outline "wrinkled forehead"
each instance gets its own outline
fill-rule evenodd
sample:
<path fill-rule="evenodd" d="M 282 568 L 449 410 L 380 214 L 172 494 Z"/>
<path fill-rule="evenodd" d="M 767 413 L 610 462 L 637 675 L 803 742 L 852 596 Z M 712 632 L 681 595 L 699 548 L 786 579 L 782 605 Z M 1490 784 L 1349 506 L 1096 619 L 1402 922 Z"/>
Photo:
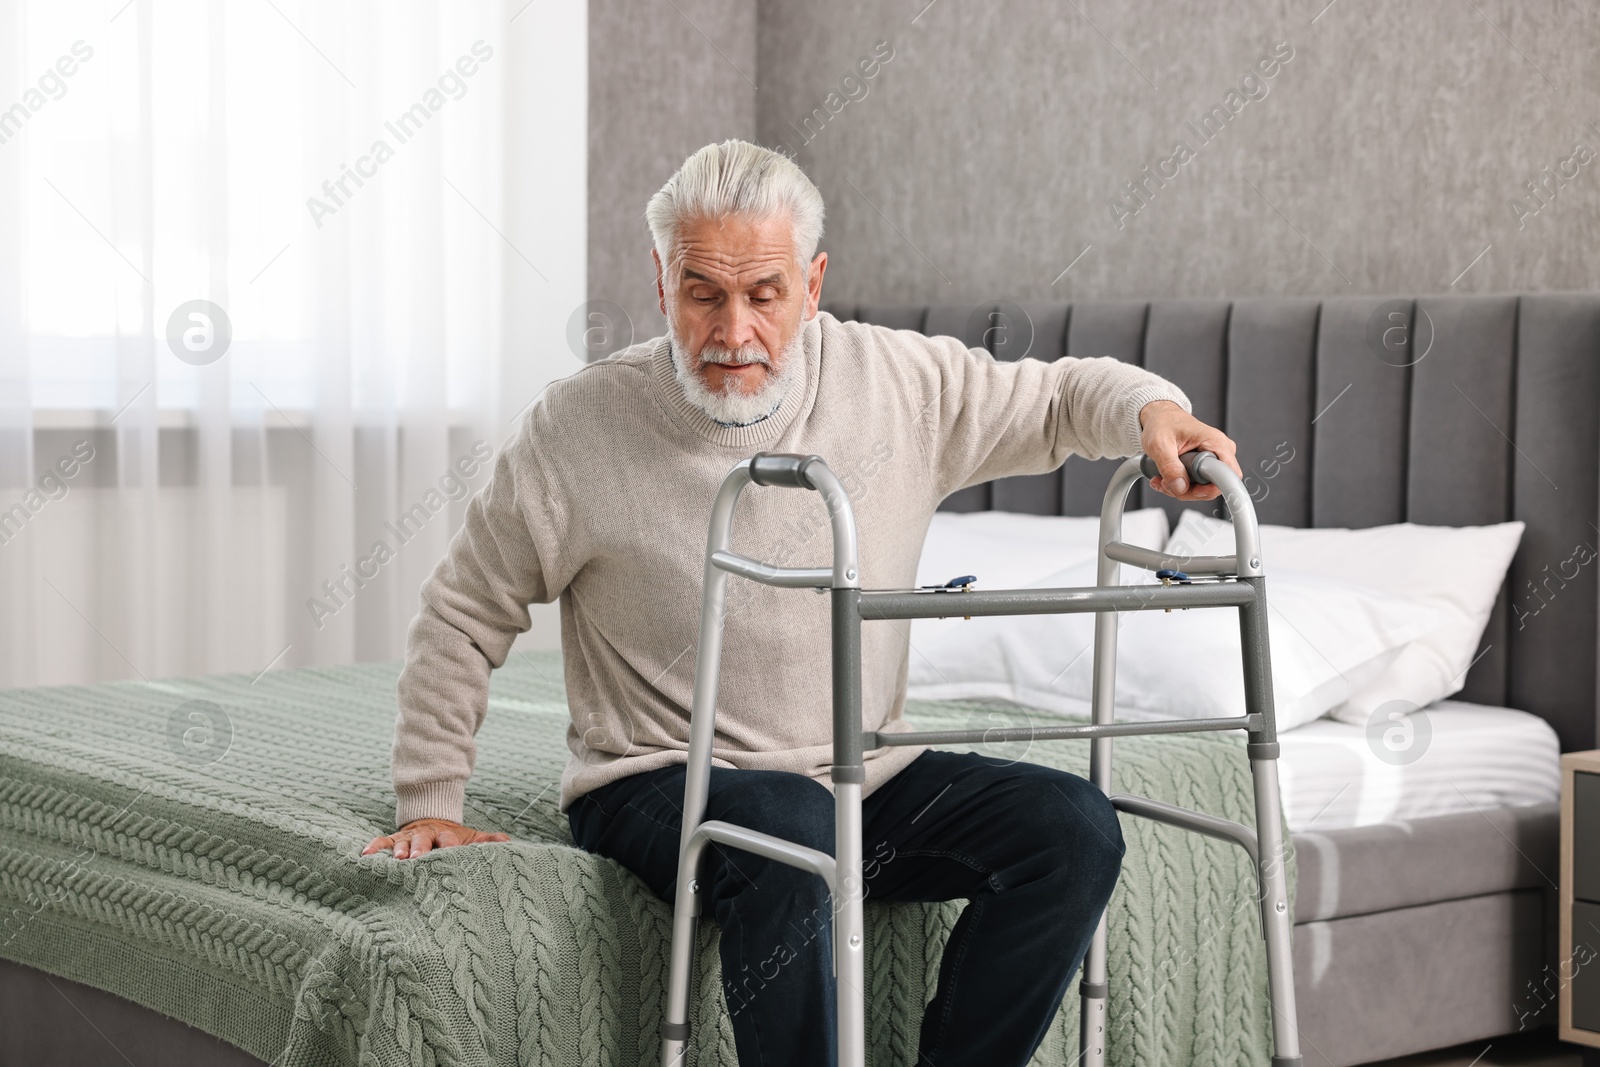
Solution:
<path fill-rule="evenodd" d="M 731 290 L 741 290 L 763 285 L 789 286 L 798 275 L 793 228 L 788 214 L 755 219 L 741 216 L 687 221 L 680 227 L 672 261 L 667 268 L 676 280 L 706 282 Z"/>

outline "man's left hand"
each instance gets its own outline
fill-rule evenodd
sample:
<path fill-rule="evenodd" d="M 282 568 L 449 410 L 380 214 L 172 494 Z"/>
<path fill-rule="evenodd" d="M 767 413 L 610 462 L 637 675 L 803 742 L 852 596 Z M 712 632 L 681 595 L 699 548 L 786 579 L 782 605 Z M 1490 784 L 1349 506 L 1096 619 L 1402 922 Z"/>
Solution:
<path fill-rule="evenodd" d="M 1178 500 L 1191 501 L 1214 499 L 1220 495 L 1220 489 L 1212 484 L 1189 485 L 1186 469 L 1179 458 L 1183 453 L 1196 450 L 1210 451 L 1242 477 L 1242 472 L 1236 460 L 1236 447 L 1233 441 L 1221 431 L 1202 422 L 1171 400 L 1159 400 L 1146 404 L 1139 413 L 1142 432 L 1141 447 L 1156 463 L 1161 475 L 1151 480 L 1151 487 Z"/>

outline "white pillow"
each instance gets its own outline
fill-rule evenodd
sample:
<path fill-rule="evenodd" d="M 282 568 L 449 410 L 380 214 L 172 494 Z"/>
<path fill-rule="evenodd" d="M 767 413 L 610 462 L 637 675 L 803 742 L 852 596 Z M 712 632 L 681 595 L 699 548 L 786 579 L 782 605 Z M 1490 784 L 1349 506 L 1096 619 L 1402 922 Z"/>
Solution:
<path fill-rule="evenodd" d="M 1402 698 L 1423 707 L 1461 690 L 1467 670 L 1479 652 L 1479 642 L 1526 524 L 1516 521 L 1487 526 L 1465 527 L 1426 526 L 1407 523 L 1360 529 L 1307 529 L 1269 525 L 1260 527 L 1269 603 L 1275 603 L 1276 575 L 1283 569 L 1345 578 L 1440 610 L 1437 624 L 1400 653 L 1384 673 L 1359 688 L 1330 712 L 1333 718 L 1364 726 L 1377 708 L 1390 701 Z M 1187 554 L 1224 554 L 1232 552 L 1232 525 L 1191 510 L 1184 512 L 1166 547 L 1169 552 Z"/>
<path fill-rule="evenodd" d="M 1284 730 L 1312 721 L 1383 671 L 1402 649 L 1437 623 L 1437 609 L 1343 580 L 1279 570 L 1269 580 L 1269 622 L 1276 722 Z M 1074 614 L 973 618 L 919 646 L 914 635 L 907 696 L 920 699 L 966 699 L 996 697 L 1064 714 L 1088 714 L 1092 688 L 1093 614 Z M 1125 612 L 1120 617 L 1116 703 L 1118 717 L 1133 720 L 1224 717 L 1245 713 L 1238 613 L 1236 608 Z M 1095 565 L 1089 560 L 1033 583 L 1037 587 L 1094 585 Z M 1153 576 L 1139 568 L 1123 567 L 1124 584 L 1153 583 Z"/>
<path fill-rule="evenodd" d="M 935 512 L 925 539 L 917 571 L 917 585 L 942 585 L 959 576 L 976 575 L 978 588 L 993 590 L 1025 587 L 1068 566 L 1097 558 L 1099 517 L 1066 517 L 982 511 L 969 513 Z M 1166 543 L 1169 526 L 1165 510 L 1154 507 L 1124 512 L 1121 540 L 1128 544 L 1159 550 Z M 913 643 L 924 643 L 952 625 L 952 620 L 914 620 L 910 631 Z"/>

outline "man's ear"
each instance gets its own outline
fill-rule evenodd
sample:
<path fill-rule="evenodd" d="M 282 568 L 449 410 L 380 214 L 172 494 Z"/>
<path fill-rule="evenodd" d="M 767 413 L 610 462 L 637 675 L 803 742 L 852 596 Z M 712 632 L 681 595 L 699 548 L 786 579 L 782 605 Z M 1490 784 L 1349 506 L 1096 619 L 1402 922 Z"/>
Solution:
<path fill-rule="evenodd" d="M 667 315 L 665 304 L 664 283 L 664 276 L 662 264 L 657 249 L 652 249 L 651 254 L 656 270 L 656 281 L 658 292 L 658 305 L 663 316 Z"/>
<path fill-rule="evenodd" d="M 808 287 L 805 313 L 803 317 L 807 320 L 814 318 L 819 308 L 822 284 L 827 262 L 827 253 L 818 253 L 812 261 L 808 275 Z"/>

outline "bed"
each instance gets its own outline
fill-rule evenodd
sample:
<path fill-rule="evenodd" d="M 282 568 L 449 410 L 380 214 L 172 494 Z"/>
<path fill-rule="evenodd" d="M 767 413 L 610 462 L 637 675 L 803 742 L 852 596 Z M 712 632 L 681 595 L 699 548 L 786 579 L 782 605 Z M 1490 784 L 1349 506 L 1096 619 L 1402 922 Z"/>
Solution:
<path fill-rule="evenodd" d="M 397 662 L 191 679 L 13 690 L 0 693 L 0 959 L 0 1063 L 42 1065 L 132 1061 L 185 1065 L 619 1065 L 645 1062 L 658 1046 L 671 910 L 619 864 L 575 849 L 556 802 L 568 716 L 559 653 L 519 653 L 496 673 L 466 811 L 471 824 L 512 834 L 513 843 L 442 850 L 415 862 L 358 852 L 393 817 L 388 762 Z M 1108 914 L 1114 940 L 1110 1049 L 1116 1062 L 1152 1065 L 1265 1063 L 1270 1054 L 1262 943 L 1255 924 L 1251 865 L 1235 846 L 1143 821 L 1128 827 L 1129 857 Z M 960 904 L 882 904 L 867 900 L 870 1062 L 911 1067 L 918 1024 Z M 1250 823 L 1253 806 L 1242 738 L 1213 735 L 1202 739 L 1142 738 L 1122 746 L 1119 773 L 1130 789 Z M 732 1067 L 737 1063 L 721 985 L 714 922 L 702 921 L 688 1063 Z M 987 702 L 910 706 L 907 718 L 928 729 L 959 729 L 1016 715 L 1020 709 Z M 1028 759 L 1086 773 L 1085 745 L 1009 746 L 976 749 L 997 760 Z M 1077 1053 L 1077 999 L 1069 997 L 1040 1051 L 1041 1062 L 1064 1063 Z"/>
<path fill-rule="evenodd" d="M 475 823 L 516 836 L 517 846 L 452 850 L 417 866 L 355 855 L 392 812 L 387 757 L 394 663 L 223 678 L 8 691 L 0 702 L 0 1063 L 61 1064 L 110 1060 L 107 1048 L 166 1063 L 632 1063 L 654 1041 L 667 911 L 621 869 L 574 851 L 552 796 L 564 711 L 555 660 L 524 655 L 498 673 L 468 811 Z M 1600 297 L 1587 294 L 1516 296 L 950 306 L 833 306 L 837 317 L 961 337 L 1006 359 L 1106 354 L 1148 366 L 1183 385 L 1200 416 L 1225 427 L 1248 461 L 1290 441 L 1302 461 L 1285 465 L 1257 505 L 1262 521 L 1297 526 L 1527 522 L 1522 544 L 1455 711 L 1531 715 L 1545 731 L 1525 730 L 1528 773 L 1491 782 L 1470 809 L 1442 813 L 1401 790 L 1364 789 L 1341 800 L 1325 755 L 1298 764 L 1286 787 L 1297 873 L 1295 964 L 1306 1063 L 1336 1067 L 1512 1032 L 1554 1021 L 1535 990 L 1552 960 L 1556 806 L 1540 799 L 1539 760 L 1595 745 L 1597 598 L 1593 568 L 1584 568 L 1531 616 L 1511 611 L 1517 595 L 1596 532 L 1600 455 Z M 1267 1063 L 1258 936 L 1247 906 L 1248 869 L 1229 846 L 1129 819 L 1130 857 L 1113 908 L 1113 1063 Z M 902 1063 L 956 906 L 869 904 L 872 1062 Z M 1240 738 L 1119 741 L 1118 780 L 1130 788 L 1250 821 Z M 1095 515 L 1111 465 L 1072 460 L 1060 472 L 971 486 L 945 501 L 947 510 Z M 713 974 L 701 973 L 695 1063 L 734 1063 Z M 989 704 L 917 704 L 907 716 L 932 728 L 1027 714 L 1027 708 Z M 1068 1063 L 1076 1046 L 1076 998 L 1069 998 L 1037 1063 Z M 1396 308 L 1420 327 L 1399 350 L 1370 340 Z M 213 745 L 219 723 L 232 731 L 222 758 L 195 758 L 185 737 L 193 726 Z M 1066 744 L 1033 747 L 1026 757 L 1076 769 L 1086 754 Z M 1319 726 L 1305 746 L 1350 752 L 1353 740 Z M 1481 734 L 1465 728 L 1459 750 L 1493 771 Z M 715 961 L 709 928 L 696 959 Z M 1179 507 L 1153 493 L 1132 505 Z"/>

